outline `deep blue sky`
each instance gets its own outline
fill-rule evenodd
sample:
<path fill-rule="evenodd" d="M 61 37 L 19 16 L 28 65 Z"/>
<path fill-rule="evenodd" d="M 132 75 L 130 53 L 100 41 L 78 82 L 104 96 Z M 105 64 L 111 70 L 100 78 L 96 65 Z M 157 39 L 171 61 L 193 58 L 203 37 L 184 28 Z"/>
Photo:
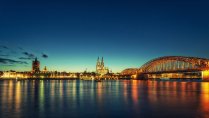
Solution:
<path fill-rule="evenodd" d="M 209 58 L 209 1 L 194 0 L 155 0 L 133 1 L 129 0 L 125 1 L 103 0 L 98 0 L 92 1 L 88 0 L 82 1 L 78 0 L 74 1 L 68 0 L 7 0 L 0 0 L 0 70 L 31 70 L 31 59 L 23 59 L 25 58 L 37 56 L 41 62 L 42 69 L 46 65 L 49 70 L 70 71 L 84 71 L 86 68 L 90 71 L 94 71 L 96 60 L 98 56 L 103 56 L 105 60 L 105 64 L 116 73 L 126 68 L 133 67 L 139 67 L 144 63 L 155 57 L 172 55 L 195 56 Z M 43 58 L 44 53 L 48 58 Z"/>

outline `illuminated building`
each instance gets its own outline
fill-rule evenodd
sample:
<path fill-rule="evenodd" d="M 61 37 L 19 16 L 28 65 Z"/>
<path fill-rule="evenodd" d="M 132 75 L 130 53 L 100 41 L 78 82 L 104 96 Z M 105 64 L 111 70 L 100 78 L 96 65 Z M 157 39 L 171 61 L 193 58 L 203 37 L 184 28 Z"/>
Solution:
<path fill-rule="evenodd" d="M 204 70 L 206 71 L 202 71 L 202 76 L 203 80 L 209 80 L 209 70 Z"/>
<path fill-rule="evenodd" d="M 21 79 L 28 78 L 30 74 L 30 72 L 22 72 L 10 71 L 6 71 L 2 73 L 4 74 L 0 77 L 6 79 L 17 79 L 15 78 Z"/>
<path fill-rule="evenodd" d="M 124 70 L 119 74 L 124 75 L 133 75 L 138 73 L 139 69 L 137 68 L 128 68 Z"/>
<path fill-rule="evenodd" d="M 39 73 L 40 71 L 40 63 L 37 59 L 36 57 L 35 59 L 32 63 L 32 72 L 35 73 Z"/>
<path fill-rule="evenodd" d="M 2 78 L 16 78 L 17 75 L 15 71 L 6 71 L 5 73 L 4 71 Z"/>
<path fill-rule="evenodd" d="M 47 71 L 47 67 L 45 66 L 43 70 L 44 73 L 48 72 Z"/>
<path fill-rule="evenodd" d="M 96 73 L 101 75 L 105 75 L 105 74 L 109 73 L 109 69 L 108 68 L 104 66 L 104 61 L 102 56 L 101 63 L 99 58 L 100 57 L 98 57 L 96 65 Z"/>

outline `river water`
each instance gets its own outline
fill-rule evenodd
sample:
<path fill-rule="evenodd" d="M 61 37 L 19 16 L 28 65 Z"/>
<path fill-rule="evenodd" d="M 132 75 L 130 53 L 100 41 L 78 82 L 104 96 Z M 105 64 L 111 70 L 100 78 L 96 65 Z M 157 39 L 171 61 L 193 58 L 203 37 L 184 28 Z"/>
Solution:
<path fill-rule="evenodd" d="M 76 117 L 97 118 L 209 118 L 209 82 L 183 82 L 161 81 L 151 81 L 129 80 L 105 81 L 101 82 L 72 80 L 52 80 L 48 81 L 38 80 L 25 81 L 3 80 L 0 83 L 0 118 L 44 118 L 51 117 L 49 118 L 65 117 L 72 118 Z"/>

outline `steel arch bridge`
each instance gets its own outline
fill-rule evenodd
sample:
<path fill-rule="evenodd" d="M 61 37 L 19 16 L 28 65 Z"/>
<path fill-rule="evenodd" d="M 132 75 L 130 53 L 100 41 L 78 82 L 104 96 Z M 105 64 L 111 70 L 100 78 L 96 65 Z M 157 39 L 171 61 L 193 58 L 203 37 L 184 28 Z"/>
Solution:
<path fill-rule="evenodd" d="M 176 56 L 166 56 L 164 57 L 160 57 L 152 60 L 144 64 L 140 69 L 142 73 L 151 73 L 168 72 L 176 72 L 185 71 L 187 72 L 192 71 L 190 72 L 197 71 L 201 71 L 205 70 L 209 68 L 209 59 L 194 57 Z"/>
<path fill-rule="evenodd" d="M 143 65 L 139 68 L 129 68 L 122 71 L 120 75 L 123 76 L 128 76 L 132 78 L 130 79 L 200 79 L 204 80 L 209 81 L 209 59 L 203 58 L 194 57 L 178 56 L 166 56 L 157 58 L 154 59 L 149 61 Z"/>

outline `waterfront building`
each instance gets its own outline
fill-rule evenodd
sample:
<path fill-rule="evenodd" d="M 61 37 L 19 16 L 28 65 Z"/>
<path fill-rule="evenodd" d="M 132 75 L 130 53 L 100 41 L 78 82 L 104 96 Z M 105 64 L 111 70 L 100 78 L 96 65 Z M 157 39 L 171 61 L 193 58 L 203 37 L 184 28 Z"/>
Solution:
<path fill-rule="evenodd" d="M 100 62 L 100 60 L 99 57 L 98 57 L 96 65 L 96 73 L 102 75 L 108 74 L 109 73 L 109 69 L 106 67 L 105 66 L 103 56 Z"/>
<path fill-rule="evenodd" d="M 17 79 L 22 78 L 26 78 L 30 77 L 30 72 L 23 72 L 9 71 L 3 71 L 5 72 L 1 72 L 3 73 L 1 77 L 0 75 L 0 78 L 9 79 L 16 79 L 19 78 Z"/>
<path fill-rule="evenodd" d="M 32 63 L 32 72 L 35 73 L 39 73 L 40 71 L 40 63 L 36 57 L 35 59 Z"/>
<path fill-rule="evenodd" d="M 45 66 L 43 70 L 43 73 L 46 73 L 47 71 L 47 67 Z"/>

